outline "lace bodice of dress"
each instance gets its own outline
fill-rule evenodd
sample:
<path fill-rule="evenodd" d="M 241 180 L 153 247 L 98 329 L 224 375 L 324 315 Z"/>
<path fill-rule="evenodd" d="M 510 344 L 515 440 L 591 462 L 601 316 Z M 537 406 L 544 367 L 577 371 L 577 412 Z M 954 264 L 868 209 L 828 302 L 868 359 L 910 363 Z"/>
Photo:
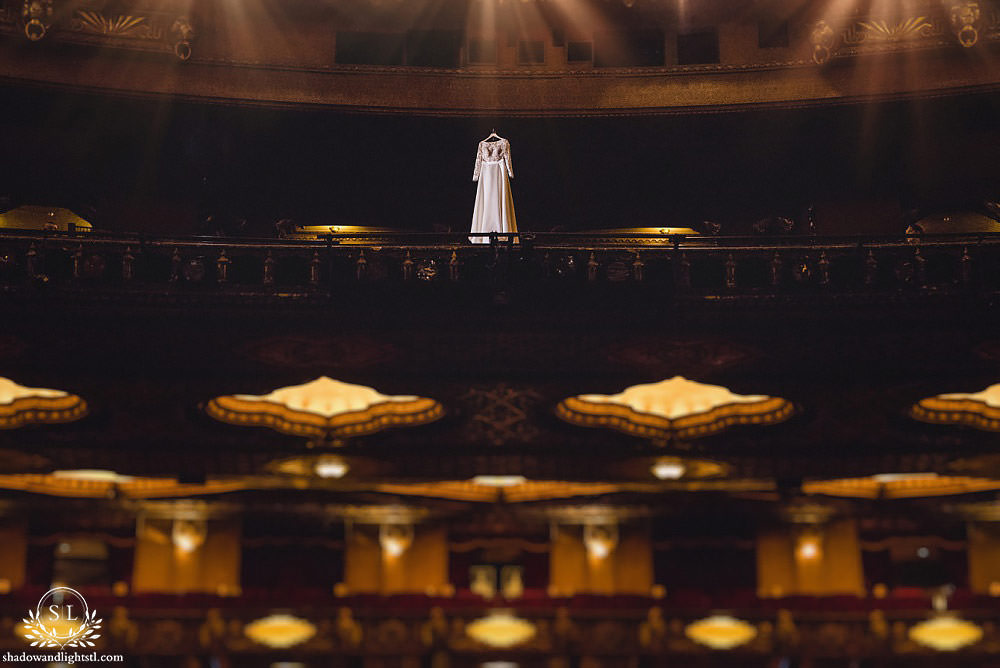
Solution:
<path fill-rule="evenodd" d="M 480 175 L 482 164 L 490 164 L 503 163 L 510 178 L 513 178 L 512 164 L 510 152 L 510 143 L 505 139 L 501 138 L 496 141 L 481 141 L 478 146 L 477 155 L 473 177 L 473 181 L 478 181 Z"/>

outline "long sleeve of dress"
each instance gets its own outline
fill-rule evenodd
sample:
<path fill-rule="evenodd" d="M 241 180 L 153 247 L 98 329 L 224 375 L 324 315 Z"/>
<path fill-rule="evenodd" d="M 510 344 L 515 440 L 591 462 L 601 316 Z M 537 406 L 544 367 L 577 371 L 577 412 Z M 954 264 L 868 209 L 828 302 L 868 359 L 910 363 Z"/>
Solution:
<path fill-rule="evenodd" d="M 473 177 L 473 181 L 478 181 L 480 176 L 481 171 L 482 157 L 482 152 L 481 147 L 477 147 L 476 159 L 475 164 Z"/>
<path fill-rule="evenodd" d="M 504 158 L 507 171 L 510 178 L 514 178 L 512 167 L 512 161 L 510 149 L 510 144 L 505 139 L 505 145 Z"/>

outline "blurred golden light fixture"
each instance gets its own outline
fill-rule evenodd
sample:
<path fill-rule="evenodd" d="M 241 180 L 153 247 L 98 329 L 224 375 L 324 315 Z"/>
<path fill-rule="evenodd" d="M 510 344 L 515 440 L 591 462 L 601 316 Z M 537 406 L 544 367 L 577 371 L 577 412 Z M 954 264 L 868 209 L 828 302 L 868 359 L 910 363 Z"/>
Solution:
<path fill-rule="evenodd" d="M 480 475 L 472 478 L 472 482 L 477 485 L 492 487 L 511 487 L 524 484 L 528 481 L 524 476 L 518 475 Z"/>
<path fill-rule="evenodd" d="M 171 541 L 174 546 L 180 553 L 189 554 L 200 548 L 204 543 L 207 537 L 207 524 L 202 520 L 175 519 L 171 531 Z"/>
<path fill-rule="evenodd" d="M 216 397 L 206 404 L 205 409 L 209 415 L 223 422 L 239 425 L 266 426 L 280 432 L 297 436 L 334 439 L 370 434 L 389 427 L 421 425 L 436 420 L 444 414 L 442 405 L 433 399 L 414 396 L 392 396 L 384 395 L 369 387 L 346 383 L 323 376 L 305 384 L 281 388 L 265 395 L 229 395 Z"/>
<path fill-rule="evenodd" d="M 338 479 L 344 477 L 349 470 L 348 464 L 342 459 L 335 457 L 321 457 L 316 462 L 314 466 L 314 471 L 320 478 L 329 478 Z"/>
<path fill-rule="evenodd" d="M 728 650 L 746 644 L 755 638 L 757 634 L 757 629 L 747 622 L 725 615 L 714 615 L 692 623 L 685 627 L 684 632 L 688 638 L 698 643 L 717 650 Z"/>
<path fill-rule="evenodd" d="M 83 498 L 105 498 L 117 494 L 130 498 L 176 497 L 223 493 L 245 489 L 249 486 L 247 482 L 239 480 L 208 481 L 204 483 L 181 483 L 172 478 L 152 478 L 121 475 L 113 471 L 95 470 L 64 470 L 46 474 L 12 474 L 0 475 L 0 489 L 16 490 L 57 496 Z"/>
<path fill-rule="evenodd" d="M 653 465 L 651 470 L 654 476 L 662 480 L 675 480 L 683 477 L 687 469 L 686 465 L 678 458 L 661 458 Z"/>
<path fill-rule="evenodd" d="M 600 560 L 607 558 L 617 546 L 619 539 L 618 525 L 614 524 L 603 523 L 601 524 L 585 524 L 583 532 L 583 541 L 586 547 L 588 555 L 593 559 Z"/>
<path fill-rule="evenodd" d="M 534 624 L 516 616 L 510 610 L 494 610 L 484 617 L 469 623 L 466 627 L 466 633 L 470 638 L 490 647 L 503 648 L 509 648 L 525 643 L 535 636 L 536 628 Z"/>
<path fill-rule="evenodd" d="M 31 424 L 70 422 L 84 417 L 88 411 L 87 403 L 80 397 L 61 390 L 25 387 L 7 378 L 0 377 L 0 428 L 16 428 Z"/>
<path fill-rule="evenodd" d="M 282 649 L 289 648 L 304 643 L 316 635 L 317 627 L 309 621 L 286 614 L 275 614 L 252 622 L 245 626 L 244 633 L 247 637 L 255 642 L 271 648 Z"/>
<path fill-rule="evenodd" d="M 615 395 L 592 394 L 566 398 L 556 408 L 557 415 L 567 421 L 581 426 L 613 428 L 635 436 L 657 439 L 686 438 L 710 435 L 737 424 L 773 424 L 787 419 L 794 413 L 794 406 L 786 399 L 761 395 L 737 395 L 724 387 L 700 383 L 676 376 L 670 379 L 655 383 L 632 386 Z"/>
<path fill-rule="evenodd" d="M 802 484 L 802 492 L 808 495 L 818 494 L 822 495 L 873 499 L 880 498 L 911 498 L 962 494 L 995 490 L 1000 490 L 1000 480 L 984 478 L 957 476 L 942 476 L 935 473 L 894 473 L 865 477 L 806 482 Z"/>
<path fill-rule="evenodd" d="M 991 431 L 1000 431 L 1000 383 L 989 386 L 981 392 L 973 393 L 958 393 L 942 394 L 920 400 L 910 408 L 909 415 L 915 419 L 930 423 L 960 425 Z"/>
<path fill-rule="evenodd" d="M 483 483 L 474 479 L 464 481 L 449 481 L 418 483 L 382 483 L 375 486 L 376 490 L 384 493 L 490 503 L 502 500 L 512 503 L 596 495 L 612 493 L 621 490 L 617 484 L 603 483 L 525 480 L 521 482 L 501 485 L 494 481 Z"/>
<path fill-rule="evenodd" d="M 955 651 L 976 643 L 983 638 L 983 630 L 975 624 L 952 616 L 940 616 L 917 624 L 909 630 L 908 636 L 915 642 L 939 651 Z"/>
<path fill-rule="evenodd" d="M 412 525 L 394 524 L 384 524 L 379 526 L 379 538 L 380 544 L 386 556 L 392 558 L 396 558 L 400 556 L 409 548 L 413 541 L 414 537 L 414 528 Z"/>

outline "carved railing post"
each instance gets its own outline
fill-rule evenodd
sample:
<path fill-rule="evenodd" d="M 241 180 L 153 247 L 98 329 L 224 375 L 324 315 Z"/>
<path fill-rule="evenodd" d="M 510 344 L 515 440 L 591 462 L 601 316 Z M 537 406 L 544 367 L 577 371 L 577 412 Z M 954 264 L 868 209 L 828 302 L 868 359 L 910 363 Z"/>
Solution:
<path fill-rule="evenodd" d="M 82 263 L 83 255 L 82 244 L 79 244 L 72 255 L 72 275 L 74 279 L 79 280 L 82 274 Z"/>
<path fill-rule="evenodd" d="M 130 246 L 127 246 L 122 257 L 122 277 L 123 281 L 128 282 L 134 278 L 134 263 L 135 257 L 132 252 Z"/>
<path fill-rule="evenodd" d="M 727 289 L 733 289 L 737 287 L 736 272 L 737 265 L 732 253 L 729 253 L 724 264 L 725 278 L 725 285 Z"/>
<path fill-rule="evenodd" d="M 677 266 L 677 286 L 683 290 L 688 290 L 692 287 L 691 272 L 691 263 L 685 252 L 682 251 Z"/>
<path fill-rule="evenodd" d="M 819 272 L 819 284 L 825 287 L 830 285 L 830 262 L 825 251 L 821 251 L 820 257 L 817 265 Z"/>
<path fill-rule="evenodd" d="M 171 271 L 169 280 L 172 284 L 180 281 L 182 258 L 178 248 L 174 247 L 171 256 Z"/>
<path fill-rule="evenodd" d="M 402 277 L 404 281 L 412 281 L 414 270 L 414 262 L 412 259 L 410 251 L 407 249 L 402 265 Z"/>
<path fill-rule="evenodd" d="M 959 262 L 960 267 L 959 271 L 961 283 L 965 286 L 971 285 L 973 272 L 973 260 L 968 251 L 968 247 L 964 247 Z"/>
<path fill-rule="evenodd" d="M 227 257 L 226 250 L 222 249 L 219 256 L 216 260 L 217 276 L 217 282 L 220 284 L 226 283 L 228 279 L 228 271 L 231 260 Z"/>
<path fill-rule="evenodd" d="M 878 266 L 878 262 L 874 255 L 873 250 L 869 249 L 866 257 L 864 261 L 864 283 L 866 286 L 870 286 L 874 285 L 877 279 Z"/>
<path fill-rule="evenodd" d="M 362 249 L 356 263 L 356 280 L 361 281 L 367 277 L 368 269 L 368 262 L 365 256 L 364 250 Z"/>
<path fill-rule="evenodd" d="M 449 277 L 452 282 L 458 281 L 459 277 L 459 262 L 457 256 L 457 252 L 453 250 L 449 262 Z"/>
<path fill-rule="evenodd" d="M 29 278 L 36 278 L 38 275 L 39 260 L 37 248 L 32 241 L 26 254 L 26 270 Z"/>
<path fill-rule="evenodd" d="M 914 249 L 914 256 L 913 260 L 914 266 L 914 277 L 916 286 L 920 288 L 926 288 L 926 260 L 922 255 L 919 246 Z"/>
<path fill-rule="evenodd" d="M 596 259 L 595 252 L 591 250 L 587 264 L 587 277 L 589 282 L 596 282 L 598 273 L 599 265 L 598 261 Z"/>
<path fill-rule="evenodd" d="M 777 250 L 775 251 L 771 260 L 769 268 L 770 276 L 770 282 L 772 287 L 778 287 L 781 281 L 782 265 L 782 260 Z"/>
<path fill-rule="evenodd" d="M 263 263 L 263 285 L 268 286 L 273 286 L 275 282 L 275 266 L 276 262 L 271 251 L 269 249 Z"/>
<path fill-rule="evenodd" d="M 634 259 L 632 263 L 632 277 L 635 282 L 642 282 L 644 279 L 644 264 L 641 259 L 639 251 L 635 251 Z"/>
<path fill-rule="evenodd" d="M 320 270 L 321 262 L 318 251 L 315 250 L 309 264 L 310 271 L 309 276 L 309 281 L 312 286 L 318 286 L 320 279 Z"/>

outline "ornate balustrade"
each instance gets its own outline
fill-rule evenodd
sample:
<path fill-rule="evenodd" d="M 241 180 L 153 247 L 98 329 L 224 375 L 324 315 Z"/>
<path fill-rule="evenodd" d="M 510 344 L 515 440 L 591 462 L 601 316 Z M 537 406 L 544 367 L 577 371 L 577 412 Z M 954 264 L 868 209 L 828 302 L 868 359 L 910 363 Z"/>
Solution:
<path fill-rule="evenodd" d="M 512 292 L 523 286 L 534 290 L 575 286 L 582 290 L 611 285 L 681 300 L 712 298 L 746 299 L 830 295 L 857 299 L 988 294 L 1000 288 L 1000 277 L 991 270 L 1000 256 L 1000 235 L 953 235 L 929 237 L 709 237 L 656 235 L 530 234 L 492 239 L 490 244 L 469 244 L 468 236 L 412 233 L 332 234 L 315 241 L 201 237 L 165 238 L 119 235 L 56 233 L 37 234 L 0 232 L 0 285 L 5 293 L 32 292 L 115 295 L 205 295 L 317 300 L 384 289 L 393 290 L 404 284 L 435 286 L 451 285 Z"/>

